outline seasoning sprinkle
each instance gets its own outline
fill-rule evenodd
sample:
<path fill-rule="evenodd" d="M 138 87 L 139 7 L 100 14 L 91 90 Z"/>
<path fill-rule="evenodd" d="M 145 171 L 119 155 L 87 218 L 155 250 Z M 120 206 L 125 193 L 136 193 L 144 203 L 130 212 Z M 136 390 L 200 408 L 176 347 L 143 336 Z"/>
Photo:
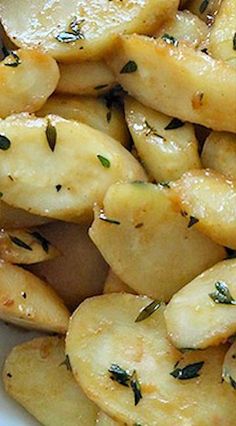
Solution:
<path fill-rule="evenodd" d="M 109 160 L 105 157 L 99 154 L 98 153 L 97 157 L 100 162 L 101 163 L 103 167 L 108 168 L 110 168 L 111 164 Z"/>
<path fill-rule="evenodd" d="M 190 228 L 195 225 L 195 224 L 199 222 L 199 219 L 195 218 L 197 217 L 191 216 L 190 215 L 188 226 L 186 227 Z"/>
<path fill-rule="evenodd" d="M 174 37 L 166 33 L 161 37 L 167 44 L 177 47 L 179 43 L 177 39 Z"/>
<path fill-rule="evenodd" d="M 236 33 L 235 31 L 233 38 L 233 50 L 236 50 Z"/>
<path fill-rule="evenodd" d="M 136 70 L 137 72 L 138 67 L 135 61 L 131 60 L 127 62 L 122 68 L 120 72 L 120 74 L 131 73 L 135 72 Z"/>
<path fill-rule="evenodd" d="M 120 222 L 116 220 L 108 218 L 104 213 L 100 213 L 99 218 L 101 220 L 111 224 L 120 225 Z"/>
<path fill-rule="evenodd" d="M 203 0 L 199 7 L 199 10 L 201 14 L 204 13 L 209 5 L 209 0 Z"/>
<path fill-rule="evenodd" d="M 48 253 L 50 244 L 51 244 L 46 238 L 42 236 L 39 232 L 35 231 L 29 234 L 31 235 L 37 240 L 41 243 L 43 250 L 47 253 Z"/>
<path fill-rule="evenodd" d="M 13 51 L 9 51 L 9 54 L 7 56 L 8 59 L 6 60 L 9 62 L 5 62 L 4 65 L 5 66 L 11 67 L 15 68 L 21 64 L 21 60 L 18 55 L 14 52 Z"/>
<path fill-rule="evenodd" d="M 0 134 L 0 149 L 6 151 L 4 150 L 8 150 L 9 149 L 11 145 L 11 141 L 4 135 Z"/>
<path fill-rule="evenodd" d="M 135 321 L 136 323 L 144 320 L 151 316 L 151 315 L 161 307 L 161 302 L 156 300 L 154 300 L 144 308 L 141 310 L 138 316 Z"/>
<path fill-rule="evenodd" d="M 188 365 L 183 368 L 176 368 L 169 374 L 172 376 L 176 379 L 181 380 L 187 380 L 195 378 L 199 376 L 200 375 L 199 372 L 202 368 L 204 364 L 204 361 L 201 361 L 196 363 L 190 364 Z"/>
<path fill-rule="evenodd" d="M 46 135 L 47 141 L 50 148 L 53 153 L 54 151 L 56 146 L 57 138 L 57 134 L 56 127 L 51 123 L 50 119 L 47 120 Z"/>
<path fill-rule="evenodd" d="M 146 132 L 146 136 L 153 135 L 158 137 L 164 140 L 164 137 L 157 133 L 157 132 L 154 127 L 153 127 L 149 124 L 147 120 L 146 119 L 144 123 L 146 128 L 147 128 Z"/>
<path fill-rule="evenodd" d="M 134 396 L 134 404 L 135 406 L 138 405 L 139 401 L 142 399 L 141 386 L 137 377 L 137 374 L 135 370 L 134 370 L 131 377 L 130 382 L 130 387 L 132 388 Z"/>
<path fill-rule="evenodd" d="M 226 283 L 222 281 L 217 281 L 215 284 L 215 288 L 217 289 L 213 292 L 208 294 L 210 295 L 209 296 L 215 303 L 220 304 L 227 304 L 236 305 L 236 301 L 235 300 L 232 296 Z"/>
<path fill-rule="evenodd" d="M 66 367 L 68 371 L 72 371 L 72 368 L 70 362 L 69 355 L 66 354 L 65 359 L 62 363 L 59 364 L 59 367 L 64 366 Z"/>
<path fill-rule="evenodd" d="M 9 235 L 10 240 L 16 245 L 27 250 L 31 251 L 33 250 L 32 247 L 31 247 L 26 243 L 17 237 L 15 236 Z"/>
<path fill-rule="evenodd" d="M 124 386 L 128 387 L 128 384 L 131 378 L 130 374 L 125 370 L 118 365 L 116 364 L 111 364 L 111 366 L 108 370 L 111 375 L 110 376 L 111 379 L 115 381 Z"/>
<path fill-rule="evenodd" d="M 55 186 L 57 192 L 59 192 L 61 190 L 62 186 L 63 185 L 59 184 Z"/>

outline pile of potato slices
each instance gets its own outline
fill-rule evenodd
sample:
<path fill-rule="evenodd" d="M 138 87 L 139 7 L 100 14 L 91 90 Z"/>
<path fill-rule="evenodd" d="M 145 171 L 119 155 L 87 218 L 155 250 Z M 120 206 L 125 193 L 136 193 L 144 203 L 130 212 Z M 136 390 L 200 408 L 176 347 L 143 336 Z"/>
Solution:
<path fill-rule="evenodd" d="M 20 404 L 44 426 L 236 426 L 236 84 L 236 0 L 36 0 L 20 0 L 18 8 L 14 0 L 0 0 L 0 319 L 9 324 L 9 335 L 13 326 L 37 330 L 41 336 L 13 347 L 4 364 L 2 376 L 6 393 Z"/>

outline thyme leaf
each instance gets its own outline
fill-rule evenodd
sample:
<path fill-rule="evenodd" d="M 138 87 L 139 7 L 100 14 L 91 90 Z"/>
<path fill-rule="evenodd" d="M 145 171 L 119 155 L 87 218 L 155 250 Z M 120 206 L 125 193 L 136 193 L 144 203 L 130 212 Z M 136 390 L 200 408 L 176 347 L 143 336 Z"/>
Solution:
<path fill-rule="evenodd" d="M 236 50 L 236 33 L 235 31 L 233 38 L 233 50 Z"/>
<path fill-rule="evenodd" d="M 101 220 L 107 222 L 111 224 L 120 225 L 120 222 L 116 220 L 108 218 L 104 213 L 100 213 L 99 218 Z"/>
<path fill-rule="evenodd" d="M 138 67 L 135 61 L 131 60 L 129 60 L 122 68 L 120 71 L 120 74 L 132 73 L 136 71 L 137 71 Z"/>
<path fill-rule="evenodd" d="M 39 232 L 35 231 L 31 233 L 30 233 L 34 238 L 40 242 L 43 249 L 46 253 L 48 253 L 50 244 L 51 244 L 46 238 L 42 236 Z"/>
<path fill-rule="evenodd" d="M 69 355 L 66 354 L 65 359 L 62 363 L 59 364 L 59 367 L 63 366 L 67 366 L 66 367 L 68 371 L 72 371 L 72 368 L 70 362 Z"/>
<path fill-rule="evenodd" d="M 131 377 L 130 382 L 130 387 L 132 388 L 134 396 L 134 402 L 135 406 L 137 405 L 142 398 L 141 387 L 141 386 L 137 377 L 137 374 L 135 370 L 134 370 Z"/>
<path fill-rule="evenodd" d="M 154 300 L 144 308 L 141 310 L 138 316 L 135 321 L 136 323 L 144 320 L 151 316 L 154 312 L 160 308 L 161 304 L 161 302 L 156 300 Z"/>
<path fill-rule="evenodd" d="M 0 134 L 0 149 L 6 151 L 4 150 L 8 150 L 9 149 L 11 145 L 11 141 L 4 135 Z"/>
<path fill-rule="evenodd" d="M 18 246 L 27 250 L 31 251 L 33 250 L 32 247 L 31 247 L 26 243 L 17 237 L 15 236 L 9 235 L 9 237 L 12 242 L 13 243 Z"/>
<path fill-rule="evenodd" d="M 190 215 L 188 226 L 186 227 L 190 228 L 195 225 L 195 224 L 199 222 L 199 219 L 195 218 L 197 217 L 191 216 Z"/>
<path fill-rule="evenodd" d="M 157 132 L 154 127 L 153 127 L 149 124 L 147 120 L 145 120 L 145 123 L 144 121 L 146 128 L 147 126 L 146 136 L 149 136 L 151 134 L 156 136 L 164 140 L 164 137 L 157 133 Z"/>
<path fill-rule="evenodd" d="M 177 39 L 174 37 L 166 33 L 162 35 L 161 39 L 163 39 L 167 44 L 171 45 L 171 44 L 175 46 L 176 47 L 177 47 L 179 43 Z"/>
<path fill-rule="evenodd" d="M 53 125 L 52 124 L 50 120 L 48 119 L 47 123 L 46 132 L 46 136 L 48 144 L 52 152 L 54 152 L 56 146 L 57 138 L 57 134 L 56 127 Z"/>
<path fill-rule="evenodd" d="M 198 377 L 199 376 L 199 372 L 203 366 L 204 365 L 204 361 L 201 361 L 196 363 L 190 364 L 188 365 L 183 368 L 178 368 L 180 367 L 175 368 L 170 374 L 172 376 L 176 379 L 181 380 L 187 380 Z"/>
<path fill-rule="evenodd" d="M 173 130 L 184 126 L 185 124 L 184 122 L 177 118 L 173 118 L 169 123 L 164 129 L 165 130 Z"/>
<path fill-rule="evenodd" d="M 105 157 L 99 154 L 98 153 L 97 157 L 100 162 L 104 168 L 110 168 L 111 164 L 109 160 Z"/>
<path fill-rule="evenodd" d="M 129 386 L 129 382 L 131 378 L 130 373 L 125 370 L 118 365 L 116 364 L 111 364 L 111 366 L 108 370 L 110 374 L 110 378 L 115 381 L 122 385 L 127 387 Z"/>
<path fill-rule="evenodd" d="M 236 305 L 236 301 L 235 300 L 232 296 L 230 292 L 226 283 L 222 281 L 218 281 L 215 284 L 215 288 L 217 289 L 213 292 L 208 294 L 210 295 L 209 296 L 215 303 L 220 304 L 227 304 Z"/>
<path fill-rule="evenodd" d="M 9 58 L 9 62 L 5 62 L 4 65 L 10 67 L 14 67 L 14 68 L 20 65 L 21 64 L 21 60 L 18 55 L 14 52 L 13 51 L 9 51 L 9 54 L 6 56 Z"/>
<path fill-rule="evenodd" d="M 199 7 L 199 10 L 201 14 L 204 13 L 209 5 L 209 0 L 203 0 Z"/>
<path fill-rule="evenodd" d="M 57 41 L 61 42 L 62 43 L 67 43 L 76 42 L 76 41 L 85 39 L 85 36 L 81 29 L 82 24 L 83 26 L 84 20 L 78 20 L 76 17 L 70 24 L 70 31 L 63 31 L 61 32 L 55 37 Z"/>
<path fill-rule="evenodd" d="M 158 185 L 162 186 L 162 187 L 170 189 L 171 187 L 170 188 L 170 183 L 168 182 L 158 182 Z"/>

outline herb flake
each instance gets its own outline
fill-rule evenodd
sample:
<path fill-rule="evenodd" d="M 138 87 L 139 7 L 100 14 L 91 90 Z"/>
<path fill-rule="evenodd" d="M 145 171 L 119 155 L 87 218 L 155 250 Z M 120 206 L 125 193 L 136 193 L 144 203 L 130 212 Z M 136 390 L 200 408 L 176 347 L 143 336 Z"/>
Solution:
<path fill-rule="evenodd" d="M 9 52 L 8 56 L 7 54 L 8 62 L 6 62 L 5 61 L 4 66 L 12 67 L 15 68 L 21 64 L 21 60 L 18 55 L 14 52 L 13 51 L 9 51 Z"/>
<path fill-rule="evenodd" d="M 215 287 L 216 289 L 214 292 L 210 293 L 209 292 L 209 297 L 217 304 L 227 304 L 236 305 L 236 301 L 235 300 L 232 296 L 226 283 L 222 281 L 218 281 L 215 283 Z"/>
<path fill-rule="evenodd" d="M 129 60 L 122 68 L 120 71 L 120 74 L 132 73 L 137 71 L 138 67 L 135 61 L 131 60 Z"/>
<path fill-rule="evenodd" d="M 177 118 L 173 118 L 169 123 L 164 129 L 165 130 L 172 130 L 177 129 L 184 126 L 185 124 L 184 122 Z"/>
<path fill-rule="evenodd" d="M 199 219 L 195 218 L 197 217 L 191 216 L 190 215 L 188 226 L 186 227 L 190 228 L 195 225 L 195 224 L 199 222 Z"/>
<path fill-rule="evenodd" d="M 35 231 L 31 233 L 30 233 L 34 238 L 40 242 L 43 249 L 46 253 L 48 253 L 50 244 L 51 244 L 46 238 L 42 236 L 39 232 Z"/>
<path fill-rule="evenodd" d="M 47 141 L 50 148 L 53 153 L 54 151 L 56 146 L 57 138 L 57 134 L 56 127 L 52 124 L 50 120 L 49 119 L 47 120 L 46 135 Z"/>
<path fill-rule="evenodd" d="M 111 366 L 108 370 L 110 374 L 110 378 L 115 381 L 122 385 L 127 387 L 129 386 L 129 382 L 131 378 L 130 374 L 125 370 L 118 365 L 116 364 L 111 364 Z"/>
<path fill-rule="evenodd" d="M 101 220 L 111 224 L 120 225 L 120 222 L 116 220 L 108 218 L 104 213 L 100 213 L 99 218 Z"/>
<path fill-rule="evenodd" d="M 138 316 L 135 321 L 136 323 L 144 320 L 151 316 L 151 315 L 161 307 L 161 302 L 156 300 L 153 301 L 141 310 Z"/>
<path fill-rule="evenodd" d="M 66 367 L 68 371 L 72 371 L 72 368 L 70 362 L 70 361 L 69 357 L 66 353 L 65 360 L 59 364 L 59 367 L 64 366 Z"/>
<path fill-rule="evenodd" d="M 233 38 L 233 50 L 235 50 L 236 52 L 236 33 L 235 31 Z"/>
<path fill-rule="evenodd" d="M 203 0 L 200 5 L 199 8 L 199 10 L 201 14 L 205 12 L 209 5 L 209 0 Z"/>
<path fill-rule="evenodd" d="M 111 164 L 109 160 L 105 157 L 101 155 L 98 154 L 97 157 L 100 162 L 104 168 L 110 168 Z"/>
<path fill-rule="evenodd" d="M 141 386 L 137 377 L 137 374 L 135 370 L 134 370 L 130 380 L 130 386 L 132 389 L 134 396 L 134 404 L 135 406 L 138 405 L 139 401 L 142 399 Z"/>
<path fill-rule="evenodd" d="M 83 26 L 84 20 L 80 20 L 80 22 L 76 17 L 70 24 L 70 31 L 63 31 L 61 32 L 55 37 L 57 41 L 58 41 L 61 43 L 70 43 L 75 42 L 79 40 L 84 40 L 85 38 L 85 36 L 81 29 L 82 24 Z"/>
<path fill-rule="evenodd" d="M 188 365 L 183 368 L 178 368 L 180 367 L 175 368 L 170 374 L 172 376 L 176 379 L 181 380 L 187 380 L 199 377 L 199 372 L 202 368 L 204 364 L 204 361 L 201 361 L 196 363 L 190 364 Z"/>
<path fill-rule="evenodd" d="M 15 236 L 9 235 L 10 240 L 16 245 L 29 251 L 32 251 L 33 250 L 32 247 L 31 247 L 26 243 L 17 237 Z"/>
<path fill-rule="evenodd" d="M 9 149 L 11 145 L 11 141 L 4 135 L 0 134 L 0 149 L 6 151 L 4 150 L 8 150 Z"/>
<path fill-rule="evenodd" d="M 164 140 L 164 137 L 157 133 L 157 132 L 154 127 L 153 127 L 149 124 L 147 120 L 144 121 L 146 122 L 144 122 L 147 129 L 146 132 L 146 136 L 153 135 L 158 137 Z"/>
<path fill-rule="evenodd" d="M 162 35 L 161 39 L 163 39 L 167 44 L 172 45 L 176 47 L 177 47 L 179 43 L 177 39 L 174 37 L 166 33 Z"/>

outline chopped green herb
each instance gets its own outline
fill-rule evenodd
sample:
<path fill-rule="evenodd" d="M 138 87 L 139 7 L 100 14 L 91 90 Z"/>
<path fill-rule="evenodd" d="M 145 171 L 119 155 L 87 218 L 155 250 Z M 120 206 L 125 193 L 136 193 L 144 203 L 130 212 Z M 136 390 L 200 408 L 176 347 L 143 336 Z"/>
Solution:
<path fill-rule="evenodd" d="M 70 26 L 70 30 L 72 31 L 63 31 L 56 36 L 56 40 L 62 43 L 67 43 L 76 42 L 76 41 L 85 39 L 85 36 L 81 29 L 82 24 L 83 26 L 84 20 L 82 20 L 78 21 L 76 17 L 71 23 Z"/>
<path fill-rule="evenodd" d="M 201 48 L 201 52 L 207 54 L 208 56 L 209 52 L 208 54 L 208 49 L 207 48 L 203 48 L 202 50 Z"/>
<path fill-rule="evenodd" d="M 61 366 L 66 366 L 66 367 L 68 371 L 72 371 L 72 368 L 70 362 L 69 356 L 66 354 L 65 359 L 62 363 L 59 364 L 59 368 Z"/>
<path fill-rule="evenodd" d="M 209 4 L 209 0 L 203 0 L 199 7 L 199 10 L 201 14 L 205 12 Z"/>
<path fill-rule="evenodd" d="M 72 33 L 79 37 L 81 38 L 79 39 L 84 39 L 85 37 L 83 33 L 81 32 L 81 28 L 84 23 L 85 23 L 85 19 L 83 19 L 79 20 L 75 17 L 73 21 L 72 21 L 70 25 L 70 30 L 71 28 Z"/>
<path fill-rule="evenodd" d="M 33 231 L 35 232 L 30 233 L 33 237 L 41 243 L 43 250 L 47 253 L 48 253 L 50 244 L 50 242 L 38 232 L 37 231 Z"/>
<path fill-rule="evenodd" d="M 147 129 L 146 132 L 146 136 L 148 136 L 152 134 L 153 135 L 158 137 L 162 139 L 164 139 L 164 137 L 157 133 L 157 132 L 154 127 L 151 126 L 147 121 L 146 119 L 145 122 L 144 122 Z"/>
<path fill-rule="evenodd" d="M 111 372 L 110 378 L 115 381 L 124 386 L 128 387 L 131 377 L 129 373 L 118 365 L 116 364 L 112 364 L 110 368 L 108 370 L 110 374 Z"/>
<path fill-rule="evenodd" d="M 179 43 L 177 39 L 174 37 L 166 33 L 161 37 L 167 44 L 171 44 L 175 46 L 176 47 L 177 47 Z"/>
<path fill-rule="evenodd" d="M 31 247 L 26 243 L 17 237 L 15 236 L 9 235 L 10 240 L 16 245 L 27 250 L 32 251 L 32 247 Z"/>
<path fill-rule="evenodd" d="M 136 70 L 137 72 L 138 67 L 135 61 L 131 60 L 129 61 L 124 65 L 120 71 L 120 74 L 131 73 L 135 72 Z"/>
<path fill-rule="evenodd" d="M 11 145 L 11 141 L 4 135 L 0 134 L 0 149 L 6 151 L 4 150 L 8 150 L 9 149 Z"/>
<path fill-rule="evenodd" d="M 135 321 L 135 322 L 139 322 L 144 320 L 151 316 L 154 312 L 160 308 L 162 302 L 155 300 L 151 302 L 151 303 L 141 310 L 138 316 Z"/>
<path fill-rule="evenodd" d="M 233 38 L 233 50 L 236 50 L 236 33 L 235 31 Z"/>
<path fill-rule="evenodd" d="M 236 301 L 235 300 L 232 296 L 230 292 L 226 283 L 222 281 L 217 281 L 215 284 L 215 288 L 217 289 L 213 292 L 209 294 L 209 296 L 215 303 L 220 304 L 227 304 L 236 305 Z"/>
<path fill-rule="evenodd" d="M 57 138 L 57 134 L 56 127 L 53 125 L 52 124 L 50 120 L 48 119 L 47 123 L 46 132 L 46 136 L 48 144 L 52 152 L 54 152 L 56 146 Z"/>
<path fill-rule="evenodd" d="M 165 130 L 172 130 L 177 129 L 184 126 L 185 124 L 184 122 L 177 118 L 173 118 L 169 123 L 164 129 Z"/>
<path fill-rule="evenodd" d="M 21 63 L 21 61 L 19 57 L 15 52 L 11 51 L 9 51 L 9 53 L 7 57 L 9 58 L 9 61 L 4 63 L 4 65 L 10 67 L 14 67 L 14 68 L 20 65 Z"/>
<path fill-rule="evenodd" d="M 188 226 L 186 227 L 190 228 L 195 225 L 195 224 L 199 222 L 199 219 L 195 218 L 194 216 L 190 216 Z"/>
<path fill-rule="evenodd" d="M 109 160 L 105 157 L 101 155 L 98 154 L 97 157 L 100 162 L 101 163 L 103 167 L 108 168 L 110 168 L 111 164 Z"/>
<path fill-rule="evenodd" d="M 190 364 L 181 369 L 182 368 L 176 368 L 169 374 L 172 376 L 176 379 L 181 380 L 187 380 L 198 377 L 199 376 L 199 372 L 203 366 L 204 365 L 204 361 L 203 361 L 195 363 L 191 364 Z"/>
<path fill-rule="evenodd" d="M 134 396 L 134 402 L 135 406 L 137 405 L 142 398 L 141 387 L 141 386 L 137 377 L 137 374 L 135 370 L 134 370 L 131 377 L 130 382 L 130 387 L 132 388 Z"/>
<path fill-rule="evenodd" d="M 171 188 L 169 182 L 158 182 L 158 185 L 162 186 L 162 187 L 170 189 Z"/>
<path fill-rule="evenodd" d="M 100 90 L 105 88 L 108 87 L 108 84 L 101 84 L 103 85 L 99 85 L 95 87 L 94 86 L 94 90 Z"/>
<path fill-rule="evenodd" d="M 60 33 L 55 37 L 57 41 L 59 41 L 61 43 L 69 43 L 76 42 L 78 39 L 77 35 L 73 34 L 75 33 L 69 32 L 64 31 Z"/>
<path fill-rule="evenodd" d="M 61 190 L 62 186 L 63 185 L 59 184 L 55 186 L 57 192 L 59 192 Z"/>
<path fill-rule="evenodd" d="M 21 292 L 21 295 L 25 300 L 27 296 L 25 292 Z"/>
<path fill-rule="evenodd" d="M 236 382 L 230 375 L 229 377 L 230 383 L 234 390 L 235 388 L 236 390 Z"/>
<path fill-rule="evenodd" d="M 105 217 L 107 216 L 103 213 L 100 213 L 99 218 L 101 220 L 107 222 L 111 224 L 120 225 L 120 222 L 116 220 Z"/>
<path fill-rule="evenodd" d="M 101 100 L 102 98 L 105 102 L 107 108 L 110 109 L 111 109 L 113 105 L 115 105 L 119 107 L 123 107 L 123 99 L 125 94 L 127 94 L 127 93 L 122 87 L 120 84 L 117 84 L 107 93 L 105 95 L 101 95 Z"/>

